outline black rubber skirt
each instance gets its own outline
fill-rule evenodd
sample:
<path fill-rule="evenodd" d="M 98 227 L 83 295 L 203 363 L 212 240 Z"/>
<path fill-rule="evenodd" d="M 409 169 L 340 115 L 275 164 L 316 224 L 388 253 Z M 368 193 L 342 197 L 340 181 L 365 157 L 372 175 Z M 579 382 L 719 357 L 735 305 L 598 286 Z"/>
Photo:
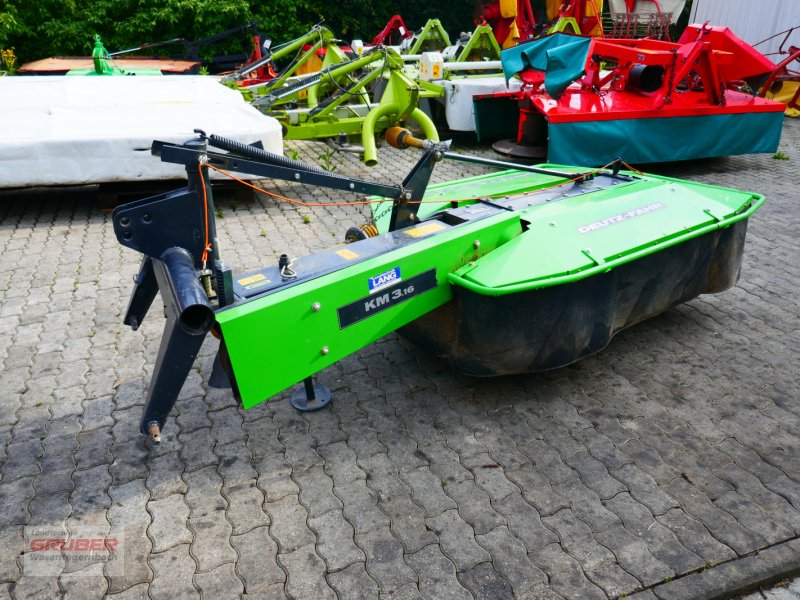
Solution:
<path fill-rule="evenodd" d="M 600 274 L 572 283 L 500 296 L 481 295 L 459 286 L 453 288 L 454 300 L 399 330 L 405 337 L 447 359 L 455 369 L 465 374 L 482 377 L 537 372 L 561 367 L 604 349 L 617 332 L 703 294 L 721 292 L 735 284 L 740 272 L 747 222 L 743 220 L 727 228 L 706 234 Z"/>

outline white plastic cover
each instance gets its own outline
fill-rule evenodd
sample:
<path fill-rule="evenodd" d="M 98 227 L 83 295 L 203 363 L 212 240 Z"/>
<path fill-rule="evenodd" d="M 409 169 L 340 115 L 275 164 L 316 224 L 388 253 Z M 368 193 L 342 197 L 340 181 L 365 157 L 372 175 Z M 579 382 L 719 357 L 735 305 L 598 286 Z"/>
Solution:
<path fill-rule="evenodd" d="M 0 142 L 0 188 L 32 186 L 74 185 L 126 181 L 142 181 L 185 178 L 185 169 L 179 165 L 163 163 L 149 152 L 153 139 L 181 143 L 194 136 L 193 130 L 197 128 L 249 144 L 260 140 L 268 151 L 282 154 L 282 137 L 279 123 L 246 103 L 239 92 L 225 87 L 211 76 L 112 76 L 104 77 L 24 76 L 0 78 L 0 112 L 3 124 Z"/>
<path fill-rule="evenodd" d="M 445 87 L 445 111 L 448 127 L 454 131 L 474 132 L 476 130 L 473 103 L 473 96 L 501 92 L 518 90 L 522 83 L 516 78 L 509 80 L 508 89 L 503 75 L 498 76 L 480 77 L 436 81 Z"/>

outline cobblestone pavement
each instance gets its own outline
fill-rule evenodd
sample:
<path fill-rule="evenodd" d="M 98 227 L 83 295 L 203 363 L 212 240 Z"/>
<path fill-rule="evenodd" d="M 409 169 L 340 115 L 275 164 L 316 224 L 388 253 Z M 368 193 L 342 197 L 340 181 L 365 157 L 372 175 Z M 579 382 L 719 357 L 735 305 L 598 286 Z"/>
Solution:
<path fill-rule="evenodd" d="M 0 598 L 227 598 L 477 598 L 686 598 L 721 594 L 734 583 L 742 594 L 766 579 L 778 580 L 800 564 L 800 376 L 797 368 L 800 270 L 797 236 L 800 225 L 796 180 L 800 158 L 800 120 L 786 121 L 781 149 L 788 162 L 763 155 L 659 166 L 661 173 L 766 193 L 769 202 L 751 220 L 741 281 L 727 293 L 699 298 L 618 335 L 605 351 L 570 367 L 540 375 L 474 380 L 454 374 L 444 362 L 392 334 L 323 372 L 320 378 L 336 395 L 330 409 L 300 415 L 281 397 L 243 412 L 229 393 L 206 387 L 215 348 L 210 338 L 182 393 L 160 446 L 150 448 L 136 430 L 163 323 L 156 309 L 137 333 L 120 325 L 139 257 L 116 243 L 108 213 L 86 191 L 3 194 L 0 205 Z M 222 203 L 219 225 L 225 259 L 238 271 L 256 268 L 284 251 L 296 256 L 336 244 L 348 226 L 363 222 L 364 208 L 298 208 L 269 199 L 252 203 Z M 53 576 L 38 577 L 22 567 L 23 527 L 30 524 L 74 531 L 91 526 L 125 541 L 124 573 L 103 564 L 58 564 Z M 381 165 L 369 171 L 349 157 L 331 159 L 341 172 L 399 182 L 415 155 L 382 149 Z M 342 200 L 348 196 L 280 183 L 276 190 L 293 197 Z M 445 164 L 434 175 L 441 181 L 481 171 L 473 166 Z M 319 163 L 323 146 L 296 144 L 299 157 Z"/>

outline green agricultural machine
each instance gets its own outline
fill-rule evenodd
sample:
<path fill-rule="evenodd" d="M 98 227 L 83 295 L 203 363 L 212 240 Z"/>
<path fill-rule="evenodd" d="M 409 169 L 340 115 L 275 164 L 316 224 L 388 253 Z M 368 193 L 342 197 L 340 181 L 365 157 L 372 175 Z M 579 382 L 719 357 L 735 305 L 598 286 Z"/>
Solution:
<path fill-rule="evenodd" d="M 247 409 L 302 381 L 305 385 L 292 396 L 292 405 L 303 411 L 325 407 L 331 394 L 313 383 L 312 375 L 395 330 L 443 356 L 460 372 L 482 377 L 535 372 L 564 366 L 603 349 L 618 331 L 704 293 L 721 292 L 735 283 L 739 275 L 748 218 L 764 203 L 761 195 L 623 170 L 620 161 L 598 170 L 550 165 L 528 167 L 453 153 L 447 143 L 417 140 L 404 130 L 390 130 L 390 144 L 421 148 L 422 156 L 402 183 L 374 182 L 335 174 L 228 139 L 203 133 L 182 145 L 154 142 L 151 151 L 163 161 L 186 165 L 188 187 L 118 207 L 111 218 L 119 243 L 144 255 L 123 323 L 136 330 L 160 291 L 167 318 L 139 429 L 156 441 L 209 331 L 220 341 L 209 385 L 229 388 Z M 246 173 L 386 198 L 375 206 L 376 226 L 348 232 L 349 244 L 303 257 L 284 254 L 274 263 L 248 273 L 234 273 L 223 261 L 208 170 Z M 444 159 L 495 166 L 499 172 L 428 186 L 434 166 Z"/>

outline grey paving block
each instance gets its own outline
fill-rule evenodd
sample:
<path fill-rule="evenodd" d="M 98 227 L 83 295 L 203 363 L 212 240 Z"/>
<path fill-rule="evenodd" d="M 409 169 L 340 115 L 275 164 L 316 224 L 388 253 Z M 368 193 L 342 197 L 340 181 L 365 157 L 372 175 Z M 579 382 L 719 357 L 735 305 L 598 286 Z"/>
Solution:
<path fill-rule="evenodd" d="M 579 562 L 563 550 L 558 543 L 552 543 L 545 546 L 540 550 L 529 554 L 529 558 L 544 572 L 548 574 L 549 582 L 553 590 L 564 598 L 594 600 L 605 600 L 607 596 L 603 590 L 587 579 Z"/>
<path fill-rule="evenodd" d="M 566 481 L 558 486 L 553 487 L 557 492 L 569 500 L 573 513 L 590 527 L 595 532 L 603 531 L 621 522 L 618 515 L 610 511 L 605 507 L 596 493 L 585 485 L 576 477 Z"/>
<path fill-rule="evenodd" d="M 569 502 L 553 488 L 545 476 L 534 469 L 530 464 L 517 470 L 507 472 L 507 476 L 521 489 L 523 497 L 535 507 L 541 515 L 551 515 L 569 506 Z"/>
<path fill-rule="evenodd" d="M 455 564 L 458 572 L 466 571 L 478 564 L 491 559 L 490 554 L 480 545 L 476 542 L 475 533 L 471 526 L 460 517 L 456 510 L 448 510 L 435 517 L 427 519 L 429 526 L 438 535 L 441 549 Z"/>
<path fill-rule="evenodd" d="M 298 501 L 297 496 L 289 495 L 273 502 L 266 502 L 264 507 L 271 519 L 272 524 L 269 532 L 277 542 L 281 553 L 291 552 L 302 545 L 315 543 L 315 536 L 308 527 L 307 521 L 308 517 L 307 511 Z"/>
<path fill-rule="evenodd" d="M 415 502 L 423 507 L 428 517 L 434 517 L 449 509 L 457 507 L 455 501 L 444 493 L 443 482 L 427 468 L 423 466 L 403 473 L 402 476 L 411 489 L 412 497 Z"/>
<path fill-rule="evenodd" d="M 243 591 L 243 585 L 241 580 L 237 577 L 232 563 L 227 563 L 217 567 L 211 571 L 203 573 L 197 573 L 194 578 L 194 582 L 201 593 L 201 597 L 215 598 L 220 600 L 229 598 L 233 599 L 240 598 Z"/>
<path fill-rule="evenodd" d="M 256 485 L 254 480 L 233 486 L 223 488 L 223 493 L 227 501 L 226 517 L 232 526 L 234 535 L 245 533 L 254 528 L 270 524 L 270 517 L 263 511 L 264 494 Z"/>
<path fill-rule="evenodd" d="M 375 580 L 370 577 L 366 570 L 363 562 L 358 562 L 352 564 L 340 571 L 328 574 L 328 580 L 330 585 L 337 593 L 340 598 L 351 598 L 359 600 L 364 600 L 378 597 L 378 588 Z"/>
<path fill-rule="evenodd" d="M 86 600 L 104 597 L 108 587 L 108 583 L 103 574 L 103 564 L 99 562 L 90 565 L 83 569 L 69 573 L 63 573 L 58 580 L 59 587 L 63 590 L 63 600 Z"/>
<path fill-rule="evenodd" d="M 267 527 L 259 527 L 240 535 L 232 535 L 231 543 L 235 549 L 238 557 L 235 566 L 237 574 L 244 582 L 245 592 L 250 593 L 275 584 L 283 584 L 286 579 L 286 574 L 277 561 L 278 546 L 270 535 Z"/>
<path fill-rule="evenodd" d="M 498 526 L 507 524 L 503 518 L 492 506 L 489 496 L 472 481 L 470 480 L 446 485 L 444 489 L 446 494 L 456 502 L 460 516 L 470 524 L 476 533 L 485 533 Z"/>
<path fill-rule="evenodd" d="M 222 480 L 213 466 L 209 466 L 198 470 L 184 473 L 182 477 L 186 485 L 185 501 L 192 517 L 199 517 L 218 510 L 224 510 L 227 506 L 227 502 L 221 493 Z"/>
<path fill-rule="evenodd" d="M 364 480 L 357 479 L 345 485 L 335 487 L 335 493 L 344 503 L 343 514 L 352 525 L 357 533 L 365 533 L 379 526 L 389 526 L 389 518 L 378 508 L 378 499 L 376 494 L 368 488 Z"/>
<path fill-rule="evenodd" d="M 358 466 L 356 453 L 343 442 L 337 442 L 333 444 L 320 446 L 317 449 L 318 453 L 325 459 L 324 471 L 334 479 L 335 484 L 341 486 L 356 480 L 366 478 L 364 471 Z"/>
<path fill-rule="evenodd" d="M 336 599 L 336 594 L 324 578 L 325 566 L 321 558 L 316 554 L 313 545 L 305 545 L 297 548 L 286 554 L 280 553 L 278 558 L 288 575 L 286 586 L 287 593 L 292 597 L 303 598 Z"/>
<path fill-rule="evenodd" d="M 282 455 L 278 454 L 272 454 L 261 460 L 256 464 L 256 470 L 258 474 L 257 485 L 263 491 L 267 502 L 275 502 L 288 495 L 295 495 L 299 494 L 299 488 L 295 482 L 291 479 L 292 468 L 284 459 Z"/>
<path fill-rule="evenodd" d="M 244 423 L 242 427 L 246 435 L 247 445 L 255 459 L 259 459 L 284 450 L 283 446 L 278 440 L 278 431 L 271 419 L 267 417 L 251 422 Z"/>
<path fill-rule="evenodd" d="M 186 492 L 186 483 L 180 478 L 184 468 L 177 452 L 170 452 L 162 455 L 150 458 L 148 465 L 149 472 L 146 481 L 146 485 L 150 491 L 151 499 L 158 500 L 165 498 L 173 494 L 182 494 Z"/>
<path fill-rule="evenodd" d="M 147 535 L 147 530 L 152 519 L 146 509 L 149 495 L 142 478 L 119 485 L 109 486 L 109 492 L 112 502 L 107 514 L 111 526 L 108 536 L 119 540 L 124 544 L 123 561 L 123 573 L 119 575 L 110 573 L 107 564 L 105 574 L 109 581 L 108 594 L 121 592 L 133 586 L 151 581 L 152 572 L 146 560 L 152 549 L 152 544 Z"/>
<path fill-rule="evenodd" d="M 354 544 L 354 529 L 343 517 L 341 511 L 330 511 L 319 517 L 309 519 L 309 526 L 316 533 L 317 539 L 316 552 L 326 561 L 329 573 L 342 570 L 352 563 L 365 560 L 363 551 Z"/>
<path fill-rule="evenodd" d="M 184 501 L 183 494 L 174 494 L 160 500 L 152 500 L 147 503 L 147 510 L 153 518 L 148 529 L 148 534 L 153 543 L 153 553 L 162 552 L 180 544 L 187 544 L 193 541 L 193 535 L 185 525 L 189 516 L 189 508 Z"/>
<path fill-rule="evenodd" d="M 188 518 L 188 527 L 192 534 L 190 551 L 197 564 L 197 572 L 209 572 L 228 562 L 236 561 L 236 554 L 231 545 L 230 537 L 232 532 L 231 526 L 225 518 L 224 511 L 219 510 L 196 517 Z"/>
<path fill-rule="evenodd" d="M 548 580 L 547 575 L 532 563 L 528 558 L 525 546 L 508 531 L 507 527 L 501 526 L 483 535 L 476 535 L 476 541 L 489 551 L 492 557 L 492 563 L 494 567 L 511 585 L 515 595 L 520 595 L 531 590 L 534 586 L 546 584 Z"/>
<path fill-rule="evenodd" d="M 472 599 L 470 592 L 460 584 L 457 578 L 454 564 L 442 554 L 437 545 L 431 544 L 415 553 L 407 555 L 406 560 L 418 575 L 419 579 L 419 590 L 425 597 L 441 599 Z"/>
<path fill-rule="evenodd" d="M 150 554 L 149 561 L 154 575 L 148 591 L 151 600 L 170 599 L 197 599 L 201 596 L 193 583 L 193 579 L 195 572 L 195 563 L 190 554 L 189 544 L 185 544 L 173 547 L 163 552 Z"/>
<path fill-rule="evenodd" d="M 509 600 L 514 597 L 512 589 L 509 583 L 498 573 L 493 569 L 491 564 L 484 562 L 473 567 L 468 570 L 458 573 L 458 578 L 462 585 L 471 591 L 476 598 L 495 598 L 499 600 Z"/>
<path fill-rule="evenodd" d="M 403 560 L 403 546 L 391 534 L 388 528 L 381 526 L 366 533 L 355 533 L 355 543 L 363 550 L 366 557 L 366 570 L 377 582 L 381 591 L 391 591 L 409 583 L 416 583 L 417 575 Z"/>

